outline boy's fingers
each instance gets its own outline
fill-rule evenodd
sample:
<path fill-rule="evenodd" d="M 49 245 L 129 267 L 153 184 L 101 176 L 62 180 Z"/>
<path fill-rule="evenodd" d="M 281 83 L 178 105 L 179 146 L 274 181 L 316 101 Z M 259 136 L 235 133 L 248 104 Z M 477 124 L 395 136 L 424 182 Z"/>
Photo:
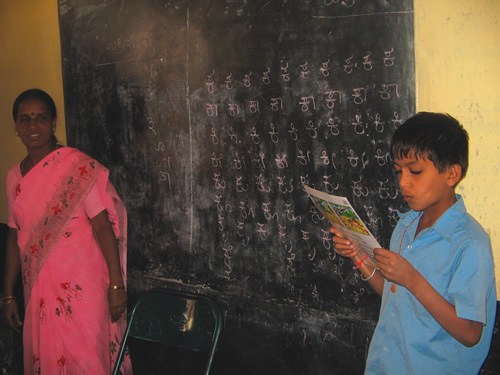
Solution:
<path fill-rule="evenodd" d="M 331 227 L 329 231 L 330 231 L 330 232 L 333 236 L 337 236 L 342 237 L 342 233 L 335 228 L 336 227 Z"/>

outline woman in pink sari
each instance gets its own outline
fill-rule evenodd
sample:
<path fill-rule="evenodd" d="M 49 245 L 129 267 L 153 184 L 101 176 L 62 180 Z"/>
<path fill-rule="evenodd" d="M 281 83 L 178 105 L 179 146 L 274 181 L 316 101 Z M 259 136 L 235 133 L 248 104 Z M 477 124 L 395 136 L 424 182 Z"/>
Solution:
<path fill-rule="evenodd" d="M 12 106 L 17 135 L 26 147 L 28 155 L 8 172 L 7 183 L 9 214 L 4 295 L 4 315 L 9 324 L 18 330 L 23 325 L 24 374 L 50 375 L 59 374 L 111 374 L 126 324 L 126 211 L 120 198 L 108 179 L 108 170 L 95 160 L 75 149 L 59 145 L 54 135 L 56 120 L 56 107 L 51 97 L 41 89 L 31 89 L 20 94 Z M 25 316 L 22 324 L 13 291 L 20 270 L 24 288 Z M 123 374 L 131 374 L 130 360 L 128 357 L 121 369 Z"/>

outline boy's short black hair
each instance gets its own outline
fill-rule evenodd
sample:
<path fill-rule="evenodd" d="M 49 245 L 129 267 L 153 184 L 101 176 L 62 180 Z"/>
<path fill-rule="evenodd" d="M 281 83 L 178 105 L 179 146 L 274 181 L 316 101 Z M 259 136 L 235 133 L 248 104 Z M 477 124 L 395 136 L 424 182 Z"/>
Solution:
<path fill-rule="evenodd" d="M 393 159 L 398 158 L 407 157 L 413 153 L 416 158 L 426 158 L 434 163 L 437 169 L 441 172 L 452 165 L 456 164 L 460 165 L 462 172 L 461 179 L 465 177 L 468 167 L 469 141 L 469 137 L 467 132 L 457 120 L 448 114 L 427 112 L 419 112 L 399 126 L 392 137 L 391 144 L 391 154 Z"/>

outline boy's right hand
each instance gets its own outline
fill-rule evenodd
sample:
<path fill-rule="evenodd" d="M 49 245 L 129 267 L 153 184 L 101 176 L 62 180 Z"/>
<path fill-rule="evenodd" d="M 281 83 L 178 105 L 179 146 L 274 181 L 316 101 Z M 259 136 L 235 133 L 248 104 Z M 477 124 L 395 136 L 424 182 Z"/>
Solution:
<path fill-rule="evenodd" d="M 362 252 L 357 245 L 348 239 L 344 238 L 343 233 L 334 227 L 331 227 L 329 231 L 332 235 L 332 240 L 334 247 L 335 252 L 343 256 L 351 259 L 357 256 L 360 256 Z"/>

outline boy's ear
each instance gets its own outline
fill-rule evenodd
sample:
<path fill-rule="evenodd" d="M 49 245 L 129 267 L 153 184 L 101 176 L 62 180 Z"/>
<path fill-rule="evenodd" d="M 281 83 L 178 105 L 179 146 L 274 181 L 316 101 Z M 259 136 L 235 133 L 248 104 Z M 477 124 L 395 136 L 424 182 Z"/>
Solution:
<path fill-rule="evenodd" d="M 460 165 L 458 164 L 452 164 L 448 169 L 448 185 L 453 186 L 457 185 L 460 180 L 462 176 L 462 169 Z"/>

